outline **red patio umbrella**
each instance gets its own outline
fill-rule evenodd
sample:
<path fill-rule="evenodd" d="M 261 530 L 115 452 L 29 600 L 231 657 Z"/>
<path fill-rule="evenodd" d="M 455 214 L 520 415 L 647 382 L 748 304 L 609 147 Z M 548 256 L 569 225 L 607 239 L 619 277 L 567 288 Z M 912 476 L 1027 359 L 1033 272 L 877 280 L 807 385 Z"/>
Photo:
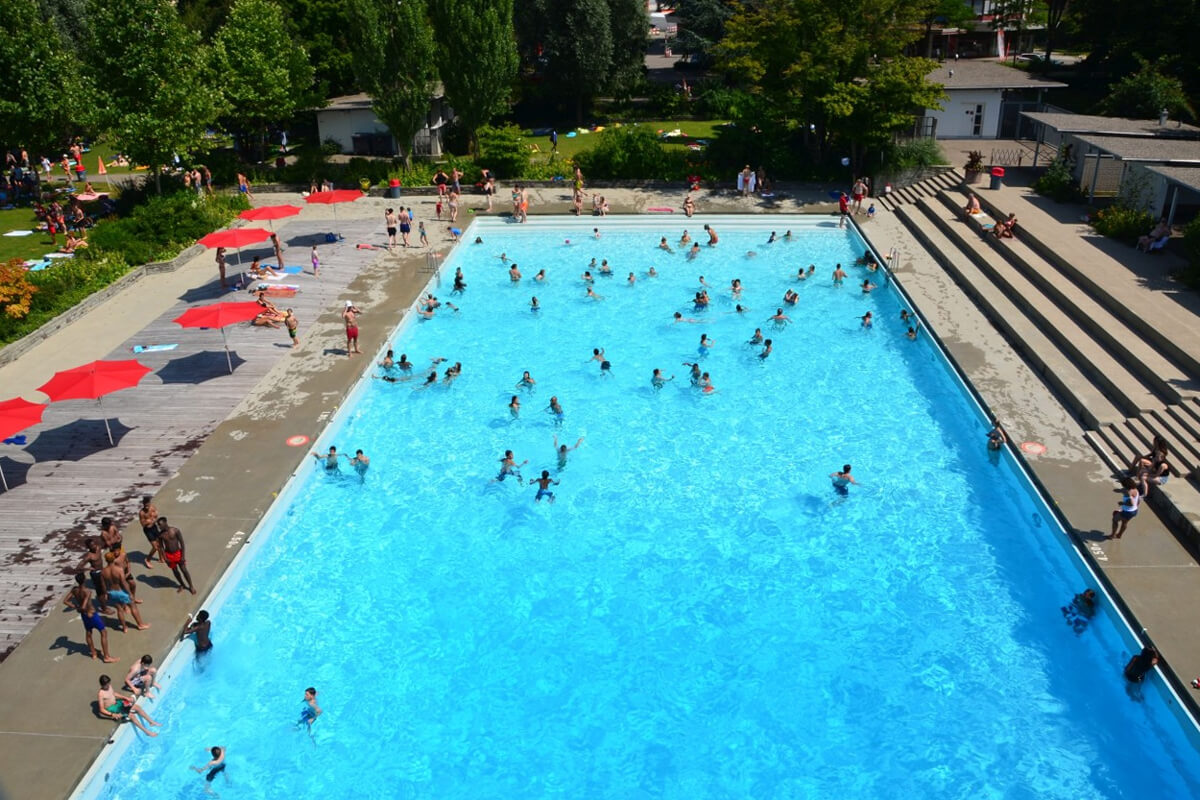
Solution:
<path fill-rule="evenodd" d="M 332 191 L 312 193 L 306 197 L 306 202 L 312 204 L 319 204 L 334 205 L 334 214 L 335 230 L 337 227 L 336 204 L 355 201 L 364 196 L 362 192 L 358 190 L 332 190 Z"/>
<path fill-rule="evenodd" d="M 19 432 L 40 422 L 47 404 L 33 403 L 20 398 L 15 398 L 0 403 L 0 440 L 6 439 Z M 0 481 L 5 491 L 9 490 L 1 469 L 0 472 Z"/>
<path fill-rule="evenodd" d="M 237 268 L 240 273 L 240 248 L 247 245 L 259 243 L 271 237 L 271 231 L 259 228 L 234 228 L 211 233 L 199 239 L 198 243 L 210 248 L 234 247 L 237 257 Z M 243 275 L 243 284 L 245 283 Z"/>
<path fill-rule="evenodd" d="M 117 391 L 134 386 L 148 373 L 152 370 L 136 360 L 108 361 L 99 360 L 75 368 L 60 371 L 38 389 L 54 402 L 72 399 L 96 399 L 102 408 L 102 396 Z M 107 417 L 104 417 L 105 425 L 111 445 L 113 440 Z"/>
<path fill-rule="evenodd" d="M 298 214 L 303 210 L 299 207 L 285 204 L 285 205 L 268 206 L 249 209 L 240 213 L 239 218 L 250 221 L 268 221 L 269 225 L 272 220 L 284 218 Z"/>
<path fill-rule="evenodd" d="M 232 363 L 224 327 L 256 318 L 264 309 L 256 302 L 239 302 L 235 303 L 217 303 L 189 309 L 173 321 L 185 328 L 217 328 L 221 330 L 230 373 L 232 373 Z"/>

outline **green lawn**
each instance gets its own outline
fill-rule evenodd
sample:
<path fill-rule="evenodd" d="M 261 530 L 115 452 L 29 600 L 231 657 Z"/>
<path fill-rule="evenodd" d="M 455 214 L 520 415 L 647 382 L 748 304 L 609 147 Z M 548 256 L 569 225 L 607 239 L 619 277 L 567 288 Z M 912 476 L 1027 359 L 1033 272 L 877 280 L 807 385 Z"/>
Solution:
<path fill-rule="evenodd" d="M 677 128 L 689 138 L 672 142 L 666 146 L 683 149 L 693 139 L 712 139 L 718 127 L 728 123 L 724 120 L 696 121 L 662 120 L 650 120 L 633 123 L 620 123 L 624 125 L 635 125 L 655 131 L 671 131 Z M 559 131 L 558 151 L 560 158 L 571 159 L 578 153 L 593 146 L 597 133 L 579 134 L 571 139 L 566 136 L 567 128 Z M 526 144 L 537 145 L 538 151 L 533 154 L 532 159 L 548 159 L 551 150 L 549 136 L 536 136 L 525 135 Z"/>
<path fill-rule="evenodd" d="M 45 254 L 56 250 L 57 246 L 52 244 L 48 233 L 38 232 L 29 236 L 21 237 L 0 236 L 0 261 L 5 262 L 15 258 L 26 260 L 37 258 Z M 0 210 L 0 233 L 16 230 L 32 230 L 36 224 L 36 216 L 31 208 L 20 208 L 9 210 Z M 60 236 L 58 241 L 60 246 L 65 239 Z"/>

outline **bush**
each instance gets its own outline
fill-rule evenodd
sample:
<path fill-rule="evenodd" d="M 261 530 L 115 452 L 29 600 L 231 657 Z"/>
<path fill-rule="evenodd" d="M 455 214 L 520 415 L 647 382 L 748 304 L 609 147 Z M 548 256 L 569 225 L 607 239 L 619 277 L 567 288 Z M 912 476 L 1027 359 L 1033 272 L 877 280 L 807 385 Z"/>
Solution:
<path fill-rule="evenodd" d="M 885 155 L 886 164 L 893 169 L 907 169 L 930 166 L 948 163 L 943 154 L 936 140 L 931 138 L 913 138 L 894 143 L 889 147 Z"/>
<path fill-rule="evenodd" d="M 327 156 L 338 155 L 342 153 L 342 148 L 340 143 L 336 140 L 332 138 L 327 138 L 321 142 L 319 153 L 323 156 Z"/>
<path fill-rule="evenodd" d="M 698 118 L 731 119 L 739 116 L 744 108 L 753 101 L 751 96 L 746 92 L 728 87 L 718 81 L 700 81 L 692 86 L 693 106 L 692 111 Z"/>
<path fill-rule="evenodd" d="M 1081 200 L 1082 196 L 1074 180 L 1071 163 L 1061 158 L 1053 161 L 1046 171 L 1037 180 L 1034 185 L 1034 190 L 1038 193 L 1059 202 L 1071 202 Z"/>
<path fill-rule="evenodd" d="M 53 268 L 28 274 L 37 291 L 32 297 L 29 313 L 19 319 L 0 313 L 0 344 L 6 344 L 17 340 L 31 332 L 123 275 L 129 270 L 129 266 L 119 258 L 100 258 L 88 259 L 61 259 Z"/>
<path fill-rule="evenodd" d="M 1155 219 L 1151 213 L 1143 209 L 1130 208 L 1118 204 L 1102 210 L 1092 217 L 1091 222 L 1094 229 L 1102 235 L 1133 243 L 1141 236 L 1154 227 Z"/>
<path fill-rule="evenodd" d="M 684 152 L 666 150 L 654 132 L 646 128 L 627 126 L 603 131 L 596 146 L 577 154 L 575 161 L 587 177 L 593 179 L 655 179 L 678 180 L 683 178 L 688 167 Z"/>
<path fill-rule="evenodd" d="M 483 126 L 477 132 L 480 164 L 487 166 L 499 179 L 511 179 L 523 175 L 529 163 L 529 154 L 521 130 L 515 126 L 510 124 L 501 127 Z"/>
<path fill-rule="evenodd" d="M 126 216 L 115 220 L 99 222 L 88 237 L 89 245 L 73 262 L 116 259 L 128 264 L 137 265 L 171 258 L 194 243 L 196 239 L 228 223 L 240 211 L 249 207 L 243 195 L 219 195 L 212 197 L 201 197 L 190 191 L 179 190 L 169 194 L 150 197 Z M 58 265 L 49 272 L 58 272 Z"/>

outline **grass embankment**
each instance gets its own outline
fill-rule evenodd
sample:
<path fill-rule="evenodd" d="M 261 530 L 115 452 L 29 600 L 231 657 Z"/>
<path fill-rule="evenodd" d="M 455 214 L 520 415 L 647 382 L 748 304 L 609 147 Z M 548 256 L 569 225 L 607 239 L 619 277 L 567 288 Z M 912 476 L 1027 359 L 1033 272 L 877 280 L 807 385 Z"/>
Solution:
<path fill-rule="evenodd" d="M 667 140 L 664 145 L 670 149 L 684 149 L 696 139 L 711 141 L 715 136 L 718 128 L 727 124 L 725 120 L 690 121 L 686 120 L 647 120 L 634 123 L 618 123 L 657 131 L 667 132 L 679 129 L 685 138 Z M 559 130 L 558 157 L 564 159 L 572 159 L 578 153 L 595 145 L 597 133 L 584 134 L 580 133 L 571 138 L 566 137 L 567 129 Z M 528 145 L 537 145 L 537 151 L 531 154 L 531 160 L 537 163 L 544 163 L 549 160 L 551 149 L 549 136 L 538 136 L 526 135 L 525 140 Z"/>

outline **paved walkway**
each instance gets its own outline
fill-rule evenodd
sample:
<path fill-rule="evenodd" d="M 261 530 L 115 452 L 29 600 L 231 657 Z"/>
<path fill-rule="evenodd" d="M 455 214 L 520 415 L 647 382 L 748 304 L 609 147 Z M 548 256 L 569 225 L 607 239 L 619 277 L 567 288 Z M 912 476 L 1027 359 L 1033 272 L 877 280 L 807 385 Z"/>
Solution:
<path fill-rule="evenodd" d="M 0 371 L 0 383 L 28 396 L 56 368 L 127 351 L 132 343 L 193 340 L 178 384 L 148 375 L 145 386 L 114 396 L 106 408 L 129 429 L 115 448 L 100 448 L 74 462 L 60 443 L 60 459 L 27 470 L 27 483 L 0 497 L 0 520 L 26 513 L 28 533 L 0 539 L 0 557 L 29 571 L 29 583 L 15 595 L 38 604 L 28 615 L 49 615 L 0 666 L 0 680 L 14 688 L 0 707 L 0 788 L 14 799 L 66 796 L 114 729 L 94 713 L 95 681 L 103 666 L 87 659 L 79 619 L 53 602 L 69 577 L 60 571 L 75 561 L 74 540 L 102 512 L 127 522 L 139 494 L 154 493 L 156 504 L 187 536 L 189 565 L 201 598 L 208 592 L 269 507 L 275 491 L 305 459 L 308 450 L 285 444 L 294 434 L 316 437 L 363 366 L 339 352 L 344 342 L 337 314 L 341 299 L 350 296 L 363 308 L 363 351 L 373 355 L 427 280 L 421 252 L 396 256 L 352 249 L 359 240 L 380 238 L 385 200 L 366 199 L 337 211 L 347 242 L 327 249 L 330 274 L 303 294 L 303 347 L 294 352 L 277 346 L 285 338 L 273 331 L 236 329 L 232 346 L 244 360 L 231 376 L 211 367 L 202 337 L 219 347 L 215 332 L 176 331 L 166 322 L 189 304 L 214 299 L 212 258 L 203 255 L 174 274 L 148 278 Z M 1104 528 L 1090 519 L 1112 502 L 1109 486 L 1070 418 L 941 273 L 928 268 L 895 221 L 883 217 L 867 231 L 883 250 L 894 242 L 903 254 L 905 287 L 926 285 L 922 308 L 1016 435 L 1045 442 L 1050 450 L 1035 465 L 1056 494 L 1061 490 L 1084 531 Z M 173 592 L 160 566 L 150 570 L 134 563 L 150 631 L 111 634 L 111 651 L 121 658 L 114 675 L 146 651 L 161 659 L 175 641 L 186 614 L 198 609 L 198 598 Z M 727 196 L 701 198 L 702 212 L 830 211 L 822 186 L 770 202 Z M 626 190 L 604 190 L 616 214 L 678 204 L 681 196 Z M 308 209 L 283 229 L 288 240 L 329 228 L 328 211 Z M 1152 556 L 1151 544 L 1167 541 L 1149 533 L 1153 520 L 1138 519 L 1138 536 L 1121 543 L 1133 557 Z M 545 189 L 534 191 L 533 211 L 563 214 L 570 199 L 566 190 Z M 92 418 L 86 403 L 70 403 L 32 435 L 72 424 L 69 411 Z M 1182 606 L 1195 600 L 1194 581 L 1180 580 L 1172 600 Z M 405 199 L 424 220 L 431 218 L 431 198 Z M 1167 649 L 1171 663 L 1200 663 L 1200 655 Z M 140 535 L 133 526 L 126 535 L 136 552 Z M 168 352 L 155 365 L 180 357 Z M 32 561 L 20 565 L 22 546 Z M 292 199 L 261 197 L 262 204 Z M 69 474 L 50 490 L 41 488 Z"/>

